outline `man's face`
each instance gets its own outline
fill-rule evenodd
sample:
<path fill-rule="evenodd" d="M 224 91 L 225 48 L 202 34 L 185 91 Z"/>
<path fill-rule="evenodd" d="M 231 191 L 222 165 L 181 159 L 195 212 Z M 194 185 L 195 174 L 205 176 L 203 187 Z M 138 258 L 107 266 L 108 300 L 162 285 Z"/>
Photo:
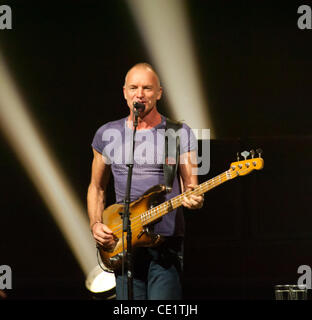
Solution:
<path fill-rule="evenodd" d="M 148 114 L 156 105 L 157 100 L 161 99 L 162 89 L 159 85 L 158 78 L 152 70 L 145 68 L 132 68 L 129 72 L 126 78 L 125 84 L 123 88 L 124 96 L 130 109 L 132 110 L 134 102 L 139 102 L 145 104 L 145 109 L 143 113 L 139 113 L 141 118 Z"/>

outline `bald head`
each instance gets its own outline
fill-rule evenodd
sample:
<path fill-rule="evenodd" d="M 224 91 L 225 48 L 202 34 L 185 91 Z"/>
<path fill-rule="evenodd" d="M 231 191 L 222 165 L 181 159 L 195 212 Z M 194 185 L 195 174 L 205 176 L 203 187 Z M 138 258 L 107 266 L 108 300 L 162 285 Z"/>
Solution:
<path fill-rule="evenodd" d="M 149 64 L 145 63 L 139 63 L 132 67 L 128 72 L 125 78 L 125 83 L 123 89 L 124 96 L 131 111 L 135 102 L 143 103 L 145 105 L 145 109 L 144 113 L 145 114 L 141 113 L 141 118 L 147 116 L 148 114 L 152 114 L 156 115 L 157 111 L 156 106 L 157 101 L 161 99 L 162 93 L 162 89 L 160 85 L 158 76 L 154 70 Z"/>
<path fill-rule="evenodd" d="M 125 77 L 125 81 L 124 85 L 126 85 L 127 81 L 129 75 L 137 70 L 145 70 L 152 73 L 156 80 L 159 89 L 160 85 L 160 81 L 158 76 L 156 72 L 153 67 L 150 64 L 143 62 L 135 64 L 132 68 L 130 68 Z"/>

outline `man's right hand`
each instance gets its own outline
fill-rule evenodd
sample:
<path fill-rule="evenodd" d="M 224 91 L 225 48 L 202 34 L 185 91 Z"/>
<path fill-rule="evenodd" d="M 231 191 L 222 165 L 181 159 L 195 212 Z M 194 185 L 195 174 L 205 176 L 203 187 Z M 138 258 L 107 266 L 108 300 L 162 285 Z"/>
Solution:
<path fill-rule="evenodd" d="M 104 250 L 108 250 L 109 251 L 114 249 L 116 244 L 118 241 L 118 239 L 113 233 L 108 226 L 99 222 L 96 222 L 92 227 L 92 232 L 93 236 L 96 241 L 97 244 L 101 246 Z"/>

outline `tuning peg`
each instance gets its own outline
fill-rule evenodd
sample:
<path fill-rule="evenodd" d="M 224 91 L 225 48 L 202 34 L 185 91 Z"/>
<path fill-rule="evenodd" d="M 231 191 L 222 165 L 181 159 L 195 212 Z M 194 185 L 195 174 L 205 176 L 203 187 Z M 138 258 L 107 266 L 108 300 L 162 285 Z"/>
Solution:
<path fill-rule="evenodd" d="M 252 148 L 252 150 L 250 150 L 251 157 L 254 158 L 255 154 L 255 152 Z"/>
<path fill-rule="evenodd" d="M 261 158 L 261 154 L 263 154 L 263 150 L 261 148 L 257 148 L 259 149 L 256 149 L 256 151 L 258 154 L 259 158 Z"/>
<path fill-rule="evenodd" d="M 250 153 L 248 151 L 244 151 L 240 154 L 244 157 L 245 161 L 246 159 L 249 155 Z"/>
<path fill-rule="evenodd" d="M 236 156 L 237 154 L 237 161 L 240 161 L 239 152 L 237 152 Z"/>

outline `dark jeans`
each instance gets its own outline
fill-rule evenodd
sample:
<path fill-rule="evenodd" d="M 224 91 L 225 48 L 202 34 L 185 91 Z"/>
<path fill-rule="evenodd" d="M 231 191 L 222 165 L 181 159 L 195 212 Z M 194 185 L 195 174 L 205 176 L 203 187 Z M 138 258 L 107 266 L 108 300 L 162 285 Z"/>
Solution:
<path fill-rule="evenodd" d="M 178 300 L 182 298 L 182 291 L 180 277 L 182 266 L 182 238 L 177 239 L 170 239 L 160 246 L 153 248 L 135 248 L 133 251 L 133 298 L 136 300 Z M 128 300 L 127 274 L 126 270 L 123 278 L 120 272 L 116 274 L 116 296 L 117 300 Z"/>

